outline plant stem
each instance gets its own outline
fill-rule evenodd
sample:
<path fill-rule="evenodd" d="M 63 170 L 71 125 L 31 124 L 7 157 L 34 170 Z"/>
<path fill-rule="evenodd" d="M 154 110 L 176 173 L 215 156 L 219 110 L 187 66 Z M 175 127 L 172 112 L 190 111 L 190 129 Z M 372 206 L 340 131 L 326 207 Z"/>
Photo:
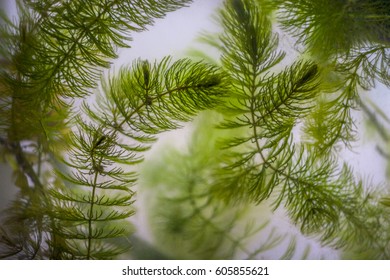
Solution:
<path fill-rule="evenodd" d="M 93 183 L 92 188 L 92 192 L 91 196 L 89 212 L 88 219 L 88 228 L 87 255 L 87 259 L 90 260 L 91 258 L 91 248 L 93 236 L 92 235 L 93 228 L 92 227 L 92 223 L 95 200 L 96 190 L 97 181 L 99 173 L 98 171 L 95 171 Z"/>

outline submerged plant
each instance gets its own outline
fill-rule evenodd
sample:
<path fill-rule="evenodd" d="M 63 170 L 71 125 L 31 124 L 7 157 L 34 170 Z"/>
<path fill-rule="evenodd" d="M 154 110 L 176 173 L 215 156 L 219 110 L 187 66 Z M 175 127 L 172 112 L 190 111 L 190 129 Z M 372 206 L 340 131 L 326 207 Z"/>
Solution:
<path fill-rule="evenodd" d="M 389 258 L 389 212 L 387 191 L 365 183 L 340 156 L 339 149 L 351 149 L 357 136 L 353 111 L 361 108 L 386 142 L 387 133 L 372 111 L 381 111 L 363 98 L 364 94 L 378 83 L 389 86 L 389 55 L 387 6 L 381 1 L 310 1 L 226 0 L 219 12 L 220 35 L 203 39 L 221 53 L 220 60 L 210 63 L 183 58 L 175 61 L 169 57 L 153 62 L 136 59 L 108 77 L 100 78 L 103 69 L 108 68 L 119 47 L 128 47 L 133 32 L 141 32 L 157 18 L 186 5 L 192 1 L 66 1 L 19 1 L 19 18 L 16 24 L 5 17 L 2 30 L 0 93 L 0 145 L 4 161 L 12 167 L 15 185 L 20 192 L 1 217 L 0 256 L 4 258 L 40 259 L 105 259 L 137 256 L 136 226 L 130 223 L 129 216 L 138 215 L 134 205 L 136 191 L 148 197 L 147 209 L 155 241 L 153 257 L 210 259 L 253 258 L 310 258 L 310 242 L 297 240 L 298 233 L 331 248 L 341 250 L 347 258 Z M 157 140 L 160 133 L 178 129 L 204 111 L 196 120 L 188 149 L 173 149 L 151 156 L 140 169 L 145 154 Z M 288 59 L 273 26 L 277 24 L 295 39 L 302 52 Z M 274 212 L 282 212 L 297 229 L 296 233 L 285 233 L 278 225 Z M 94 101 L 85 99 L 92 93 L 96 97 Z"/>

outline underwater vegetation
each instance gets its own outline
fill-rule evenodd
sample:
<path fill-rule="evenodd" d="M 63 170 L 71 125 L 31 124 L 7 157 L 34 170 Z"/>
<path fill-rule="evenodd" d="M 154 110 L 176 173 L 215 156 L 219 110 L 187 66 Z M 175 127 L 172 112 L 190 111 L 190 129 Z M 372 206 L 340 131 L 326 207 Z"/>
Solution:
<path fill-rule="evenodd" d="M 16 195 L 1 214 L 0 233 L 0 257 L 4 259 L 116 259 L 120 258 L 183 259 L 302 259 L 327 257 L 316 253 L 318 247 L 329 248 L 342 258 L 390 259 L 390 198 L 387 183 L 376 185 L 354 170 L 351 163 L 343 158 L 342 151 L 354 151 L 364 128 L 371 131 L 378 158 L 389 164 L 389 117 L 368 95 L 379 86 L 390 88 L 390 4 L 383 0 L 329 0 L 319 1 L 297 0 L 226 0 L 217 12 L 216 19 L 221 31 L 217 34 L 203 33 L 199 39 L 221 55 L 211 60 L 202 50 L 192 51 L 199 56 L 174 59 L 172 55 L 153 61 L 134 57 L 117 71 L 104 75 L 121 48 L 131 48 L 133 34 L 143 32 L 166 14 L 191 5 L 191 0 L 98 1 L 18 0 L 18 20 L 2 15 L 0 35 L 0 151 L 2 164 L 11 170 Z M 179 130 L 184 126 L 190 128 L 185 146 L 168 145 L 149 153 L 162 133 Z M 138 215 L 138 210 L 146 211 L 152 242 L 141 239 L 131 217 Z M 280 33 L 294 41 L 293 52 L 281 43 Z M 368 129 L 356 122 L 356 113 L 361 114 Z"/>

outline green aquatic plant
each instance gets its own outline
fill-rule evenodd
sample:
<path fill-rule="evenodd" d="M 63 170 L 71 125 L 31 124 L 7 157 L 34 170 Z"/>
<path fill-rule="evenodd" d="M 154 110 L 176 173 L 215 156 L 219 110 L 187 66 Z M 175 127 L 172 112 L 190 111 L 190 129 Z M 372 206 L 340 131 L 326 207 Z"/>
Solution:
<path fill-rule="evenodd" d="M 140 200 L 136 192 L 149 198 L 146 208 L 154 241 L 149 256 L 160 258 L 228 259 L 235 258 L 311 258 L 312 241 L 302 241 L 300 236 L 305 236 L 324 246 L 342 251 L 347 258 L 389 258 L 389 207 L 387 191 L 365 182 L 340 155 L 340 149 L 351 149 L 357 138 L 357 126 L 352 114 L 360 108 L 384 141 L 389 141 L 373 111 L 387 121 L 385 114 L 363 97 L 379 83 L 389 87 L 388 5 L 381 1 L 310 1 L 226 0 L 218 13 L 218 22 L 222 31 L 214 37 L 205 35 L 202 40 L 217 49 L 221 56 L 208 62 L 187 58 L 173 60 L 170 56 L 153 62 L 135 58 L 119 70 L 102 77 L 103 71 L 117 55 L 117 48 L 129 47 L 133 32 L 142 32 L 159 17 L 191 3 L 184 0 L 148 1 L 19 1 L 19 19 L 13 21 L 4 16 L 1 30 L 0 121 L 0 146 L 3 161 L 11 167 L 18 194 L 2 214 L 0 230 L 0 257 L 8 259 L 101 259 L 139 257 L 137 245 L 146 243 L 134 235 L 138 228 L 128 219 L 137 213 L 134 203 Z M 145 153 L 152 148 L 160 133 L 179 129 L 189 121 L 194 128 L 186 148 L 168 148 L 151 156 L 142 164 Z M 274 29 L 279 25 L 288 36 L 292 36 L 301 52 L 290 58 Z M 279 210 L 296 232 L 288 234 L 275 222 Z M 381 148 L 381 156 L 387 160 L 385 149 Z"/>

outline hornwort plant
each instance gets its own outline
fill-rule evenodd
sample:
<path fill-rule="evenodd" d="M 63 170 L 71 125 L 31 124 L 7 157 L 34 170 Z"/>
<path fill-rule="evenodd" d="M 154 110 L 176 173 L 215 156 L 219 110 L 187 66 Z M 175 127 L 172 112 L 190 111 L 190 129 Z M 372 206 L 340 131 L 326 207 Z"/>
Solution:
<path fill-rule="evenodd" d="M 389 162 L 389 118 L 366 96 L 380 84 L 390 87 L 389 71 L 390 5 L 384 0 L 349 1 L 345 0 L 309 1 L 305 0 L 226 0 L 218 11 L 219 34 L 202 34 L 201 41 L 217 49 L 221 57 L 212 60 L 197 50 L 202 59 L 166 57 L 159 61 L 136 59 L 108 77 L 101 75 L 116 57 L 118 48 L 130 47 L 133 32 L 145 32 L 155 19 L 191 4 L 191 0 L 116 0 L 110 1 L 25 0 L 18 2 L 18 19 L 13 21 L 3 14 L 1 32 L 0 116 L 0 146 L 3 164 L 11 167 L 16 196 L 1 215 L 0 256 L 5 259 L 194 258 L 198 259 L 315 258 L 309 239 L 337 251 L 342 258 L 388 259 L 390 255 L 390 198 L 385 183 L 379 187 L 363 180 L 342 157 L 342 150 L 353 150 L 360 129 L 354 117 L 359 110 L 377 138 L 378 157 Z M 145 152 L 151 148 L 162 132 L 177 130 L 186 123 L 192 126 L 187 148 L 168 147 L 151 155 L 143 162 Z M 150 245 L 135 235 L 137 229 L 128 218 L 137 214 L 133 203 L 143 197 L 143 206 L 148 212 L 154 242 Z M 287 56 L 286 46 L 279 43 L 278 32 L 295 40 L 294 49 L 300 49 L 293 57 Z M 285 220 L 295 231 L 286 233 L 281 225 Z M 87 99 L 93 93 L 95 100 Z"/>

